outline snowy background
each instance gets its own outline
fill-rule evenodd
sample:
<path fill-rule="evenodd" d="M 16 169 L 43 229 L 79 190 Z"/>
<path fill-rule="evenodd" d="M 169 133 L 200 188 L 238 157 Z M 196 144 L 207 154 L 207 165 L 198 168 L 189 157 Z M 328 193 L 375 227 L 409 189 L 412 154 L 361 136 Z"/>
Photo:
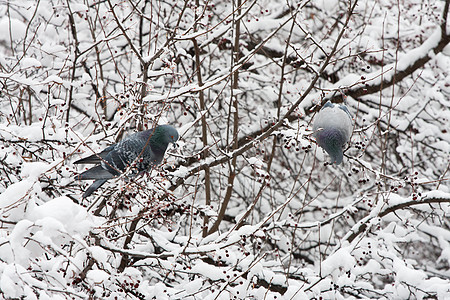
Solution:
<path fill-rule="evenodd" d="M 361 1 L 204 0 L 48 1 L 1 1 L 0 11 L 0 298 L 31 299 L 153 299 L 450 299 L 450 47 L 449 0 Z M 87 200 L 80 197 L 89 183 L 73 180 L 86 166 L 75 166 L 73 162 L 100 150 L 135 131 L 167 123 L 177 128 L 181 136 L 177 146 L 169 149 L 161 166 L 133 180 L 112 179 Z M 341 102 L 344 98 L 353 118 L 354 130 L 342 164 L 338 166 L 327 163 L 329 156 L 317 146 L 311 134 L 315 114 L 326 101 Z"/>

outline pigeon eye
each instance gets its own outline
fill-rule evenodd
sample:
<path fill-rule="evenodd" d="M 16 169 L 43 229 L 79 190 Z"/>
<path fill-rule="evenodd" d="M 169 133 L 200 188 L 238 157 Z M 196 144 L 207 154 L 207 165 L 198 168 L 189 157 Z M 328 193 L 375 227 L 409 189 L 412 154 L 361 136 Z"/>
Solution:
<path fill-rule="evenodd" d="M 172 134 L 171 138 L 173 139 L 174 137 Z"/>

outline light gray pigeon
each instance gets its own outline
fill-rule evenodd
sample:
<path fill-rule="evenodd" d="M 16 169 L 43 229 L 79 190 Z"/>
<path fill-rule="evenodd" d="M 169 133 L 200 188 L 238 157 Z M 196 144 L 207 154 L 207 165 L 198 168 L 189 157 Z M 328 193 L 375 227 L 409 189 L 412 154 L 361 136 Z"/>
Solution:
<path fill-rule="evenodd" d="M 316 116 L 313 126 L 314 135 L 319 146 L 321 147 L 330 155 L 332 162 L 338 165 L 343 161 L 343 148 L 350 138 L 353 129 L 352 122 L 352 117 L 349 111 L 345 105 L 337 104 L 328 101 L 322 108 Z"/>
<path fill-rule="evenodd" d="M 161 163 L 169 143 L 174 143 L 178 140 L 179 135 L 176 129 L 169 125 L 161 125 L 152 129 L 135 133 L 127 137 L 121 141 L 108 147 L 101 152 L 79 160 L 74 164 L 99 164 L 75 177 L 79 180 L 95 180 L 93 184 L 83 193 L 83 199 L 89 196 L 109 179 L 119 176 L 123 172 L 133 163 L 133 175 L 147 171 L 152 167 Z"/>

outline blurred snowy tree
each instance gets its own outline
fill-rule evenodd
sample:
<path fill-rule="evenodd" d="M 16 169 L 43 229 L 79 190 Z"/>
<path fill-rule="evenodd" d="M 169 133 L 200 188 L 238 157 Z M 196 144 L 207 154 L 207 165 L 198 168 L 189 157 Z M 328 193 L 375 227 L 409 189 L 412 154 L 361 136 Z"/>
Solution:
<path fill-rule="evenodd" d="M 352 0 L 284 1 L 277 0 L 193 1 L 184 0 L 98 1 L 2 1 L 0 5 L 0 295 L 5 298 L 216 299 L 324 299 L 363 298 L 384 299 L 450 299 L 450 132 L 450 49 L 449 0 L 361 1 Z M 110 182 L 88 199 L 80 198 L 87 184 L 73 180 L 80 171 L 71 162 L 100 150 L 130 133 L 166 123 L 174 125 L 182 135 L 177 148 L 168 150 L 163 165 L 140 177 L 126 179 L 128 173 Z M 311 127 L 315 114 L 326 101 L 345 102 L 353 115 L 354 131 L 340 166 L 327 163 L 329 157 L 315 144 Z"/>

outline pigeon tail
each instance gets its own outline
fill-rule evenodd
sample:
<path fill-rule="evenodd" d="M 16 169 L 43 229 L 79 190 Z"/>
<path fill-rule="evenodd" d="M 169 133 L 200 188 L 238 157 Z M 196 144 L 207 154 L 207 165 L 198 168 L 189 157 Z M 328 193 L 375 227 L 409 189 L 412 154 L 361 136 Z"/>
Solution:
<path fill-rule="evenodd" d="M 333 163 L 337 163 L 335 164 L 338 165 L 342 163 L 343 159 L 343 151 L 341 150 L 342 151 L 330 152 L 327 151 L 331 158 Z"/>
<path fill-rule="evenodd" d="M 85 171 L 77 176 L 76 177 L 77 180 L 90 180 L 95 179 L 93 180 L 104 179 L 110 179 L 114 177 L 114 175 L 110 173 L 107 169 L 104 169 L 101 165 L 97 165 L 97 166 Z"/>
<path fill-rule="evenodd" d="M 100 153 L 96 153 L 89 156 L 85 158 L 80 159 L 74 162 L 74 164 L 96 164 L 100 163 L 105 160 L 106 156 L 110 153 L 110 151 L 114 149 L 115 144 L 110 146 L 105 149 Z"/>
<path fill-rule="evenodd" d="M 89 186 L 87 190 L 86 190 L 82 196 L 82 198 L 86 198 L 90 196 L 90 195 L 104 184 L 107 180 L 108 179 L 98 179 L 100 180 L 95 180 L 93 184 Z"/>
<path fill-rule="evenodd" d="M 100 163 L 103 158 L 104 160 L 104 157 L 100 157 L 101 153 L 99 154 L 94 154 L 88 157 L 75 161 L 74 164 L 96 164 Z"/>

